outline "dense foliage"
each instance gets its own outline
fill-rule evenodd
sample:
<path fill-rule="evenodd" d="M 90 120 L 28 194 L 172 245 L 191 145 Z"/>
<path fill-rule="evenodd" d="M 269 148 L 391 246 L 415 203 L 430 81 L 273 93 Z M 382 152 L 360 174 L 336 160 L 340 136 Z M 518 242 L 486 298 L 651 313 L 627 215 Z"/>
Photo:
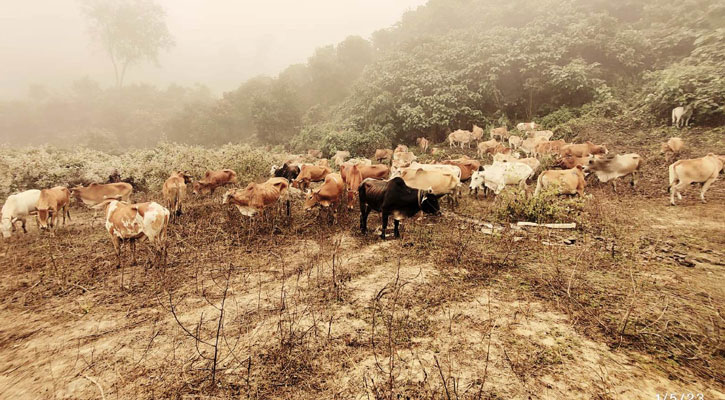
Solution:
<path fill-rule="evenodd" d="M 257 77 L 213 101 L 199 89 L 172 88 L 165 91 L 142 87 L 103 91 L 94 97 L 71 94 L 59 100 L 0 103 L 0 127 L 10 143 L 39 141 L 57 134 L 67 138 L 82 135 L 86 144 L 95 147 L 149 146 L 163 140 L 194 144 L 215 145 L 231 142 L 282 144 L 295 152 L 317 147 L 328 153 L 341 148 L 369 156 L 370 150 L 423 136 L 441 142 L 449 131 L 477 124 L 484 127 L 532 120 L 575 137 L 576 119 L 595 117 L 648 126 L 667 125 L 672 107 L 688 105 L 695 107 L 694 124 L 715 125 L 725 121 L 725 3 L 716 0 L 652 1 L 632 0 L 514 0 L 504 3 L 492 0 L 430 0 L 428 4 L 406 13 L 394 27 L 375 32 L 370 40 L 352 36 L 337 45 L 320 48 L 303 64 L 291 66 L 274 78 Z M 148 92 L 139 99 L 138 90 Z"/>

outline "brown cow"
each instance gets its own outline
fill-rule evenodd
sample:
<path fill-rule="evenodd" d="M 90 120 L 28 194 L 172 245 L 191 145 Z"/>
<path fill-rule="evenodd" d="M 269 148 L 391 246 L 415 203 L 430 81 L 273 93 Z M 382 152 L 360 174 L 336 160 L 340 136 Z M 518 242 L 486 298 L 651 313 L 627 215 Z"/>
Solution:
<path fill-rule="evenodd" d="M 499 142 L 495 139 L 491 139 L 491 140 L 478 143 L 477 148 L 477 157 L 482 158 L 484 154 L 487 154 L 490 148 L 494 148 L 499 145 Z"/>
<path fill-rule="evenodd" d="M 303 207 L 305 211 L 309 211 L 317 205 L 327 208 L 335 205 L 339 202 L 344 190 L 344 183 L 340 174 L 336 173 L 331 173 L 326 175 L 324 182 L 320 187 L 309 192 L 304 203 Z"/>
<path fill-rule="evenodd" d="M 172 220 L 182 214 L 182 201 L 186 198 L 187 190 L 187 185 L 185 185 L 191 181 L 190 175 L 186 172 L 180 171 L 176 171 L 163 183 L 162 192 L 167 207 L 170 211 Z"/>
<path fill-rule="evenodd" d="M 382 164 L 368 166 L 362 165 L 352 165 L 346 168 L 345 169 L 346 174 L 342 176 L 343 180 L 347 187 L 347 200 L 349 209 L 353 209 L 355 197 L 358 192 L 358 189 L 362 181 L 368 178 L 376 179 L 380 180 L 389 178 L 390 172 L 390 168 Z"/>
<path fill-rule="evenodd" d="M 584 196 L 584 188 L 586 184 L 581 165 L 574 168 L 562 170 L 548 170 L 541 173 L 538 178 L 536 188 L 534 194 L 536 196 L 545 188 L 551 186 L 557 186 L 559 190 L 559 194 L 579 194 L 579 196 Z"/>
<path fill-rule="evenodd" d="M 381 162 L 385 160 L 391 161 L 394 153 L 392 149 L 376 149 L 374 157 L 376 161 Z"/>
<path fill-rule="evenodd" d="M 460 181 L 462 182 L 466 181 L 470 179 L 474 171 L 477 171 L 481 166 L 480 162 L 476 160 L 464 159 L 459 159 L 455 160 L 446 160 L 441 162 L 441 164 L 448 165 L 453 165 L 459 167 L 461 171 Z"/>
<path fill-rule="evenodd" d="M 193 184 L 193 194 L 212 194 L 217 187 L 225 186 L 229 184 L 237 184 L 237 174 L 233 170 L 227 169 L 223 170 L 211 171 L 207 171 L 202 179 Z"/>
<path fill-rule="evenodd" d="M 123 182 L 118 183 L 102 184 L 93 183 L 86 187 L 78 186 L 71 189 L 71 196 L 81 201 L 88 206 L 94 206 L 99 204 L 108 199 L 119 198 L 123 201 L 128 202 L 132 193 L 133 189 L 131 184 Z"/>
<path fill-rule="evenodd" d="M 169 211 L 158 203 L 150 202 L 135 204 L 130 204 L 116 200 L 106 200 L 93 207 L 97 208 L 106 208 L 106 228 L 111 238 L 117 258 L 117 267 L 121 266 L 121 242 L 127 239 L 130 243 L 134 265 L 136 264 L 135 241 L 146 237 L 153 246 L 157 256 L 165 262 L 166 252 L 165 247 L 169 217 Z"/>
<path fill-rule="evenodd" d="M 490 131 L 490 138 L 494 140 L 498 137 L 501 141 L 509 137 L 509 133 L 507 128 L 508 127 L 505 126 L 497 128 L 492 128 Z"/>
<path fill-rule="evenodd" d="M 55 228 L 59 211 L 63 218 L 63 226 L 66 222 L 66 215 L 70 220 L 70 214 L 69 210 L 70 202 L 70 190 L 62 186 L 57 186 L 50 189 L 45 189 L 41 190 L 37 205 L 37 210 L 38 226 L 42 229 Z M 47 221 L 50 217 L 50 223 Z"/>
<path fill-rule="evenodd" d="M 286 201 L 287 215 L 290 216 L 289 181 L 286 178 L 278 177 L 273 177 L 263 183 L 259 184 L 253 182 L 243 189 L 231 189 L 227 191 L 223 197 L 222 204 L 232 204 L 239 210 L 242 215 L 251 217 L 272 205 L 277 204 L 280 199 Z"/>
<path fill-rule="evenodd" d="M 429 145 L 429 141 L 425 138 L 424 137 L 420 137 L 416 139 L 416 143 L 419 147 L 422 153 L 426 153 L 428 149 Z"/>
<path fill-rule="evenodd" d="M 582 157 L 592 155 L 607 154 L 608 152 L 606 146 L 602 145 L 596 145 L 588 141 L 584 143 L 580 144 L 569 144 L 561 147 L 560 152 L 561 156 L 572 155 L 578 157 Z"/>
<path fill-rule="evenodd" d="M 298 188 L 305 191 L 311 182 L 319 182 L 324 180 L 326 175 L 331 174 L 331 169 L 328 167 L 306 164 L 301 166 L 300 172 L 296 179 L 292 183 L 292 187 Z"/>
<path fill-rule="evenodd" d="M 556 166 L 566 169 L 570 169 L 579 166 L 584 166 L 588 165 L 590 160 L 591 156 L 581 157 L 576 157 L 571 155 L 567 155 L 558 159 L 556 163 Z"/>
<path fill-rule="evenodd" d="M 540 156 L 550 154 L 560 154 L 562 147 L 568 144 L 563 140 L 559 139 L 554 141 L 542 141 L 536 144 L 534 150 L 534 156 Z"/>

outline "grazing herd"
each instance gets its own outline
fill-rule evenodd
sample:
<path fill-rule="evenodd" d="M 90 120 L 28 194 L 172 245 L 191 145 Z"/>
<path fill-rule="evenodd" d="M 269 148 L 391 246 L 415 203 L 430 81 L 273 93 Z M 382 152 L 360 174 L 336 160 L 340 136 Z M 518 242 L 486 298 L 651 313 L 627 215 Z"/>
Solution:
<path fill-rule="evenodd" d="M 373 156 L 378 165 L 367 159 L 351 159 L 348 151 L 336 151 L 331 162 L 339 172 L 334 172 L 319 150 L 309 150 L 307 156 L 319 159 L 314 163 L 302 163 L 303 156 L 296 156 L 270 170 L 271 178 L 262 183 L 251 182 L 245 188 L 230 188 L 222 196 L 222 204 L 234 206 L 243 216 L 253 217 L 277 206 L 286 205 L 286 216 L 290 219 L 290 199 L 304 192 L 303 210 L 308 211 L 318 207 L 334 213 L 339 204 L 353 210 L 356 198 L 360 208 L 360 229 L 365 234 L 370 211 L 382 214 L 381 238 L 385 239 L 388 220 L 391 215 L 394 221 L 394 236 L 399 238 L 399 222 L 420 214 L 440 215 L 440 199 L 445 196 L 456 204 L 464 182 L 476 197 L 480 188 L 486 197 L 490 192 L 498 196 L 508 185 L 524 189 L 528 182 L 536 181 L 535 196 L 550 186 L 561 194 L 584 196 L 587 175 L 592 174 L 602 182 L 612 182 L 615 193 L 617 179 L 631 175 L 631 185 L 635 185 L 643 160 L 638 154 L 610 154 L 605 145 L 590 143 L 567 143 L 563 140 L 552 140 L 553 132 L 539 129 L 537 124 L 530 122 L 517 124 L 518 135 L 511 134 L 506 127 L 490 129 L 490 140 L 483 140 L 483 129 L 474 125 L 472 131 L 458 130 L 447 136 L 450 148 L 476 145 L 478 158 L 490 155 L 494 162 L 483 166 L 480 161 L 463 156 L 431 164 L 417 162 L 417 156 L 402 144 L 393 149 L 377 149 Z M 238 185 L 237 174 L 232 170 L 207 171 L 202 178 L 192 183 L 191 174 L 185 171 L 174 171 L 161 187 L 165 207 L 155 202 L 131 204 L 132 185 L 122 182 L 65 188 L 61 186 L 40 190 L 29 190 L 9 196 L 2 208 L 1 230 L 4 237 L 9 237 L 19 221 L 25 233 L 27 217 L 34 215 L 40 228 L 44 230 L 57 227 L 59 217 L 70 219 L 69 209 L 72 198 L 96 210 L 105 209 L 105 224 L 120 266 L 122 242 L 129 242 L 135 263 L 135 242 L 146 237 L 154 254 L 165 263 L 167 224 L 179 217 L 190 185 L 194 195 L 210 195 L 219 187 Z M 702 184 L 700 198 L 704 202 L 706 192 L 724 168 L 725 156 L 712 154 L 701 158 L 676 161 L 669 166 L 670 203 L 675 206 L 675 196 L 681 199 L 681 191 L 695 182 Z M 661 145 L 661 152 L 678 156 L 685 146 L 681 138 L 672 138 Z M 435 153 L 428 139 L 421 137 L 415 141 L 421 154 Z M 541 171 L 541 157 L 554 156 L 556 169 Z M 673 111 L 673 124 L 689 116 Z"/>

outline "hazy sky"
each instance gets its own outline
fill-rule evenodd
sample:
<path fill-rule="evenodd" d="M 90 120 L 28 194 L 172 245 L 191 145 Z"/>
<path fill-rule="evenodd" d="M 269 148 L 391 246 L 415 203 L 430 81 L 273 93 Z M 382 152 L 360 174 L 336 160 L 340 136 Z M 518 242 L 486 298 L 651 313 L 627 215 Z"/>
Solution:
<path fill-rule="evenodd" d="M 318 47 L 339 42 L 349 35 L 356 34 L 367 38 L 375 30 L 393 25 L 405 11 L 424 4 L 426 0 L 158 0 L 167 11 L 167 23 L 177 46 L 160 57 L 160 66 L 146 65 L 133 68 L 127 74 L 127 82 L 145 81 L 163 85 L 173 82 L 188 85 L 201 82 L 218 93 L 235 88 L 246 79 L 259 74 L 274 75 L 290 64 L 302 62 Z M 0 98 L 25 97 L 29 84 L 41 84 L 64 90 L 72 81 L 87 75 L 107 87 L 114 83 L 112 67 L 104 52 L 90 42 L 77 0 L 0 0 Z"/>

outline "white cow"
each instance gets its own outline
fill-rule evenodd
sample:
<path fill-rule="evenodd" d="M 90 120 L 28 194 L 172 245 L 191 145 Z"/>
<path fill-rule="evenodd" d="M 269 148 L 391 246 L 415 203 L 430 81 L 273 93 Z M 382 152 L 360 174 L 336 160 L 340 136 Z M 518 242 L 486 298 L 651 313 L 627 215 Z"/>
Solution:
<path fill-rule="evenodd" d="M 132 204 L 116 200 L 107 200 L 93 207 L 97 209 L 106 207 L 106 219 L 105 226 L 112 240 L 113 247 L 117 257 L 117 266 L 121 265 L 121 245 L 123 240 L 129 240 L 133 259 L 136 265 L 135 240 L 147 237 L 157 256 L 165 262 L 167 229 L 170 213 L 168 209 L 155 202 Z"/>
<path fill-rule="evenodd" d="M 537 138 L 543 138 L 546 140 L 544 141 L 549 141 L 553 135 L 553 131 L 549 130 L 545 130 L 541 131 L 536 131 L 530 132 L 530 137 Z"/>
<path fill-rule="evenodd" d="M 493 157 L 494 162 L 516 162 L 525 164 L 532 168 L 535 172 L 541 167 L 541 162 L 537 159 L 532 157 L 526 158 L 519 158 L 519 154 L 517 152 L 514 156 L 503 154 L 497 154 Z"/>
<path fill-rule="evenodd" d="M 2 213 L 0 227 L 3 237 L 7 238 L 11 236 L 11 232 L 16 230 L 15 223 L 21 220 L 23 232 L 27 233 L 26 226 L 26 218 L 32 213 L 37 212 L 37 205 L 41 192 L 40 190 L 32 189 L 9 196 L 2 208 Z"/>
<path fill-rule="evenodd" d="M 470 189 L 477 193 L 479 188 L 486 190 L 490 188 L 497 196 L 504 189 L 506 185 L 519 185 L 520 189 L 525 189 L 526 180 L 534 175 L 534 170 L 529 166 L 523 163 L 513 162 L 495 162 L 491 165 L 483 166 L 484 171 L 475 171 L 472 176 L 470 185 Z"/>
<path fill-rule="evenodd" d="M 672 110 L 672 124 L 678 128 L 681 128 L 688 125 L 691 118 L 694 110 L 690 105 L 686 107 L 677 107 Z"/>
<path fill-rule="evenodd" d="M 533 122 L 529 122 L 525 123 L 517 123 L 516 128 L 520 131 L 531 131 L 536 130 L 539 126 L 539 125 Z"/>
<path fill-rule="evenodd" d="M 460 167 L 454 165 L 434 164 L 423 164 L 416 161 L 410 164 L 409 168 L 414 169 L 420 168 L 427 171 L 440 171 L 451 174 L 455 176 L 460 180 L 462 173 Z"/>
<path fill-rule="evenodd" d="M 616 179 L 630 175 L 632 176 L 631 186 L 636 186 L 636 177 L 641 167 L 643 160 L 638 154 L 634 153 L 624 154 L 605 157 L 590 157 L 583 169 L 585 173 L 594 173 L 601 182 L 605 183 L 611 181 L 615 192 L 616 192 Z"/>
<path fill-rule="evenodd" d="M 694 159 L 680 160 L 674 163 L 669 166 L 669 179 L 670 201 L 673 206 L 675 205 L 675 196 L 682 200 L 680 192 L 694 183 L 702 183 L 702 187 L 700 195 L 701 201 L 705 203 L 705 195 L 710 186 L 718 177 L 720 172 L 725 169 L 725 155 L 718 156 L 710 152 L 709 154 L 701 158 Z"/>

